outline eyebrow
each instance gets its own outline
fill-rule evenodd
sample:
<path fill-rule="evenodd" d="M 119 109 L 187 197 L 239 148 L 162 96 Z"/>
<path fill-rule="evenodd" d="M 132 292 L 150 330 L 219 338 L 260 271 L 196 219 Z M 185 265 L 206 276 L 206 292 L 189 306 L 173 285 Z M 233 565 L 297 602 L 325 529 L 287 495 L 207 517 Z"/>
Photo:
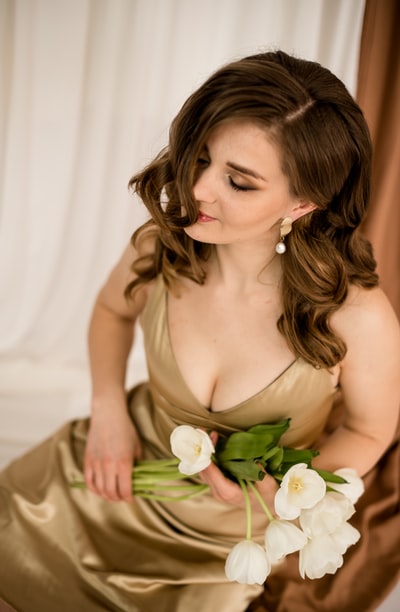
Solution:
<path fill-rule="evenodd" d="M 227 162 L 227 166 L 232 169 L 239 172 L 253 177 L 257 179 L 262 180 L 266 183 L 266 179 L 264 177 L 253 170 L 232 162 Z"/>

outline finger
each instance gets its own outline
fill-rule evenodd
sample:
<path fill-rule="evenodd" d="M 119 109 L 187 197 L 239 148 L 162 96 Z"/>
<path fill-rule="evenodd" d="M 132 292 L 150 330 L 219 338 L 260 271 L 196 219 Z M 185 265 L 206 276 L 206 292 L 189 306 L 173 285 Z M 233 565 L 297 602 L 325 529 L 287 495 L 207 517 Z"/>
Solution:
<path fill-rule="evenodd" d="M 226 478 L 218 467 L 215 464 L 211 463 L 208 467 L 200 473 L 204 478 L 205 482 L 215 491 L 218 492 L 223 489 L 232 484 L 234 486 L 232 482 Z"/>
<path fill-rule="evenodd" d="M 97 495 L 102 495 L 103 482 L 101 474 L 100 465 L 87 460 L 85 464 L 84 475 L 86 485 L 89 490 L 93 493 Z"/>
<path fill-rule="evenodd" d="M 211 462 L 208 467 L 203 470 L 199 473 L 200 477 L 206 482 L 211 485 L 211 484 L 215 485 L 218 481 L 220 477 L 224 479 L 224 477 L 219 469 L 215 464 Z"/>
<path fill-rule="evenodd" d="M 95 494 L 100 495 L 104 495 L 104 480 L 102 471 L 100 465 L 98 465 L 94 467 L 93 476 L 93 485 L 92 490 Z"/>
<path fill-rule="evenodd" d="M 84 478 L 86 485 L 89 489 L 89 490 L 93 491 L 94 487 L 94 473 L 92 468 L 89 464 L 85 466 L 84 471 Z"/>
<path fill-rule="evenodd" d="M 214 497 L 219 500 L 234 504 L 239 503 L 242 499 L 242 493 L 240 487 L 225 477 L 221 471 L 213 464 L 209 464 L 211 465 L 200 473 L 204 476 L 204 481 L 208 484 Z"/>
<path fill-rule="evenodd" d="M 262 481 L 257 481 L 256 484 L 257 488 L 261 491 L 277 492 L 275 491 L 277 491 L 279 487 L 276 481 L 271 475 L 267 474 L 266 474 Z"/>
<path fill-rule="evenodd" d="M 218 432 L 214 431 L 213 431 L 211 432 L 210 432 L 209 436 L 215 448 L 215 446 L 218 440 Z"/>
<path fill-rule="evenodd" d="M 275 495 L 279 487 L 274 478 L 270 477 L 265 477 L 262 481 L 256 482 L 255 485 L 259 493 L 270 509 L 274 506 L 274 501 Z"/>
<path fill-rule="evenodd" d="M 132 501 L 132 480 L 131 482 L 132 469 L 131 465 L 127 462 L 122 464 L 119 468 L 117 486 L 118 484 L 118 488 L 119 498 L 126 501 Z"/>
<path fill-rule="evenodd" d="M 112 465 L 107 465 L 105 473 L 104 482 L 104 486 L 103 493 L 106 498 L 111 501 L 119 501 L 119 494 L 117 486 L 117 475 L 116 468 L 114 463 L 110 464 Z"/>

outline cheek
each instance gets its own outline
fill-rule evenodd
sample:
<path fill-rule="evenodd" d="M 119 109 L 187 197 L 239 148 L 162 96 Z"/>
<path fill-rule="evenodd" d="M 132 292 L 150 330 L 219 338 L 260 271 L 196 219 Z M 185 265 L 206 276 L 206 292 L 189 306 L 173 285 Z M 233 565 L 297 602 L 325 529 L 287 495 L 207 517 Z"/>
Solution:
<path fill-rule="evenodd" d="M 239 209 L 234 209 L 228 218 L 235 224 L 252 225 L 258 224 L 263 225 L 269 224 L 275 222 L 278 214 L 269 206 L 264 202 L 257 205 L 252 204 L 244 205 Z"/>

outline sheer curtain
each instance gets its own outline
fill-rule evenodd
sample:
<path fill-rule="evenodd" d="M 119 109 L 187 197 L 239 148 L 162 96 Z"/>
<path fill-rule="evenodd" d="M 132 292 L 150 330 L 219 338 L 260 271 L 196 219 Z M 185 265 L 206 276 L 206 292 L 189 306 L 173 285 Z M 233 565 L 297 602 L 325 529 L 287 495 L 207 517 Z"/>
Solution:
<path fill-rule="evenodd" d="M 345 81 L 351 91 L 355 92 L 359 45 L 364 8 L 364 0 L 141 0 L 0 0 L 0 260 L 0 414 L 3 423 L 0 444 L 30 442 L 61 419 L 89 411 L 89 382 L 86 353 L 86 331 L 90 310 L 97 290 L 135 228 L 146 218 L 144 207 L 127 192 L 126 185 L 132 173 L 146 163 L 166 143 L 169 123 L 189 93 L 213 70 L 226 61 L 264 49 L 279 47 L 307 58 L 320 61 Z M 132 355 L 129 379 L 132 383 L 146 374 L 139 334 L 139 345 Z"/>

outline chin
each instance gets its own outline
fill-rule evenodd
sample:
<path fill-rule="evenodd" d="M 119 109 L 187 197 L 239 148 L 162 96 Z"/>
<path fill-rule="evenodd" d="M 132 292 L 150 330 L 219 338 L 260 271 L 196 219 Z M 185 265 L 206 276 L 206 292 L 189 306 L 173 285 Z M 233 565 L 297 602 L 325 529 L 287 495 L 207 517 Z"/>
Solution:
<path fill-rule="evenodd" d="M 194 223 L 196 224 L 183 228 L 185 233 L 194 240 L 201 242 L 209 243 L 214 242 L 210 238 L 210 233 L 206 231 L 201 227 L 200 228 L 198 223 Z M 208 233 L 208 238 L 207 236 Z"/>

